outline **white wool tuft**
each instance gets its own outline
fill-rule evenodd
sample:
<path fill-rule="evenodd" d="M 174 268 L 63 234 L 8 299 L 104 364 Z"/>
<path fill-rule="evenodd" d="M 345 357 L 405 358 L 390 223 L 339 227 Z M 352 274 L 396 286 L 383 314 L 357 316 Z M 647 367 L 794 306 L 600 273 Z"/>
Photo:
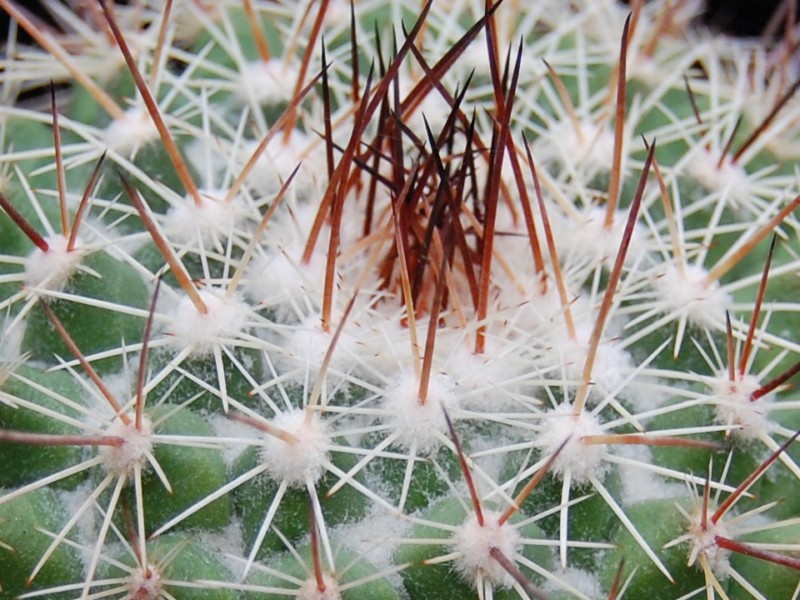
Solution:
<path fill-rule="evenodd" d="M 294 91 L 293 86 L 286 82 L 296 82 L 299 73 L 297 67 L 283 59 L 273 58 L 267 61 L 258 60 L 249 62 L 242 65 L 239 84 L 236 88 L 237 95 L 244 101 L 251 100 L 260 105 L 269 105 L 289 101 Z"/>
<path fill-rule="evenodd" d="M 134 151 L 156 140 L 159 136 L 158 131 L 148 112 L 140 108 L 131 108 L 126 111 L 122 117 L 111 122 L 106 129 L 103 138 L 103 144 L 110 149 L 123 154 Z"/>
<path fill-rule="evenodd" d="M 583 212 L 579 222 L 567 222 L 564 229 L 556 239 L 560 247 L 558 252 L 566 259 L 572 258 L 580 262 L 588 261 L 590 265 L 603 264 L 610 269 L 616 260 L 627 224 L 628 211 L 617 211 L 609 228 L 605 223 L 606 208 L 594 206 Z M 646 235 L 638 222 L 632 232 L 629 246 L 625 258 L 625 265 L 630 266 L 646 254 Z"/>
<path fill-rule="evenodd" d="M 679 315 L 685 315 L 691 323 L 703 327 L 716 327 L 720 315 L 724 315 L 730 308 L 732 300 L 728 293 L 721 289 L 717 282 L 706 283 L 708 272 L 703 267 L 695 265 L 686 265 L 682 270 L 673 265 L 669 265 L 659 277 L 654 279 L 654 288 L 664 306 L 664 312 Z"/>
<path fill-rule="evenodd" d="M 188 297 L 183 297 L 171 314 L 173 321 L 167 330 L 180 347 L 192 346 L 194 355 L 206 355 L 212 352 L 216 344 L 239 337 L 247 323 L 248 307 L 235 297 L 229 298 L 223 295 L 218 295 L 206 289 L 199 292 L 208 309 L 207 313 L 201 314 Z"/>
<path fill-rule="evenodd" d="M 295 441 L 289 442 L 270 435 L 265 437 L 261 451 L 262 459 L 268 467 L 269 474 L 275 481 L 286 481 L 291 487 L 302 487 L 309 481 L 315 484 L 325 471 L 325 466 L 329 459 L 329 451 L 331 444 L 330 436 L 325 425 L 316 416 L 306 423 L 306 411 L 298 409 L 276 415 L 271 424 L 275 427 L 294 436 Z"/>
<path fill-rule="evenodd" d="M 106 435 L 119 437 L 124 440 L 121 446 L 101 446 L 99 452 L 103 459 L 103 463 L 107 472 L 126 477 L 131 475 L 136 465 L 142 466 L 146 463 L 147 457 L 152 451 L 152 433 L 150 419 L 145 415 L 143 416 L 140 430 L 135 427 L 134 415 L 129 415 L 131 421 L 127 425 L 118 419 L 111 424 L 106 431 Z"/>
<path fill-rule="evenodd" d="M 291 335 L 284 347 L 286 356 L 280 358 L 279 365 L 285 360 L 287 365 L 294 367 L 301 366 L 304 374 L 307 369 L 314 374 L 318 372 L 331 345 L 340 316 L 336 316 L 333 320 L 334 325 L 327 332 L 322 328 L 320 315 L 316 314 L 309 317 L 292 327 Z M 352 335 L 346 327 L 338 337 L 329 368 L 328 374 L 330 387 L 330 377 L 334 371 L 344 372 L 348 371 L 353 367 L 356 360 L 360 360 L 365 353 L 364 343 Z M 350 330 L 358 331 L 357 325 L 349 322 Z"/>
<path fill-rule="evenodd" d="M 714 574 L 721 578 L 729 573 L 729 566 L 728 559 L 731 551 L 720 548 L 716 541 L 718 536 L 723 537 L 729 537 L 725 527 L 721 520 L 715 523 L 708 517 L 704 528 L 702 521 L 702 515 L 698 514 L 692 518 L 689 528 L 690 553 L 688 563 L 689 567 L 694 565 L 700 556 L 704 556 Z"/>
<path fill-rule="evenodd" d="M 293 191 L 301 195 L 307 194 L 311 190 L 315 189 L 317 182 L 321 182 L 327 179 L 327 172 L 323 166 L 321 170 L 314 155 L 307 155 L 311 141 L 308 136 L 297 130 L 292 130 L 288 141 L 281 135 L 274 137 L 266 146 L 256 160 L 256 164 L 249 176 L 249 180 L 262 194 L 273 194 L 278 191 L 298 165 L 302 164 L 300 171 L 293 182 Z M 240 156 L 243 164 L 250 159 L 253 152 L 257 149 L 258 143 L 252 142 L 245 145 Z"/>
<path fill-rule="evenodd" d="M 294 244 L 267 256 L 255 260 L 248 271 L 246 289 L 247 295 L 265 306 L 280 308 L 277 316 L 280 321 L 291 320 L 290 306 L 295 306 L 302 310 L 318 308 L 322 302 L 322 285 L 325 276 L 326 258 L 321 252 L 315 251 L 308 263 L 304 263 Z"/>
<path fill-rule="evenodd" d="M 24 267 L 25 273 L 25 285 L 34 288 L 42 288 L 52 291 L 61 291 L 78 268 L 84 255 L 77 242 L 72 251 L 67 251 L 68 239 L 59 233 L 45 238 L 49 248 L 46 253 L 37 247 L 26 258 Z"/>
<path fill-rule="evenodd" d="M 562 476 L 569 471 L 574 485 L 581 485 L 588 482 L 591 476 L 602 477 L 608 467 L 604 462 L 607 453 L 605 444 L 585 444 L 582 440 L 585 436 L 602 435 L 604 432 L 596 417 L 586 411 L 574 416 L 572 405 L 562 404 L 545 415 L 545 427 L 537 442 L 544 457 L 551 457 L 565 441 L 569 440 L 553 464 L 552 472 Z"/>
<path fill-rule="evenodd" d="M 606 124 L 600 126 L 588 121 L 584 121 L 579 124 L 581 131 L 579 136 L 570 120 L 564 120 L 552 126 L 547 133 L 551 133 L 536 147 L 541 149 L 544 160 L 555 160 L 564 165 L 576 165 L 591 170 L 608 170 L 610 163 L 610 159 L 613 155 L 615 142 L 614 133 Z"/>
<path fill-rule="evenodd" d="M 385 397 L 384 407 L 391 416 L 391 424 L 400 435 L 398 441 L 406 448 L 416 447 L 418 453 L 425 455 L 430 453 L 439 447 L 442 435 L 447 435 L 447 425 L 443 409 L 452 410 L 457 404 L 453 381 L 446 375 L 432 373 L 426 398 L 424 404 L 419 402 L 419 380 L 414 373 L 404 373 L 390 385 Z"/>
<path fill-rule="evenodd" d="M 746 202 L 751 191 L 750 177 L 743 166 L 733 163 L 727 155 L 719 166 L 719 155 L 718 151 L 711 152 L 703 146 L 700 151 L 694 153 L 687 165 L 689 174 L 698 180 L 703 187 L 712 192 L 720 192 L 738 202 Z"/>
<path fill-rule="evenodd" d="M 775 427 L 769 417 L 772 401 L 772 395 L 768 394 L 756 400 L 751 400 L 751 394 L 760 388 L 760 382 L 753 376 L 747 375 L 732 382 L 728 379 L 727 373 L 720 373 L 712 382 L 712 387 L 715 398 L 716 422 L 732 428 L 732 435 L 743 441 L 748 441 L 760 438 L 769 433 Z"/>
<path fill-rule="evenodd" d="M 484 526 L 479 525 L 476 514 L 471 514 L 457 530 L 453 538 L 454 551 L 458 554 L 454 563 L 455 568 L 462 578 L 474 584 L 478 574 L 494 586 L 511 587 L 515 583 L 513 578 L 489 552 L 493 549 L 497 549 L 509 560 L 513 562 L 521 549 L 521 539 L 519 533 L 507 522 L 501 525 L 499 521 L 500 513 L 484 512 Z"/>
<path fill-rule="evenodd" d="M 130 593 L 129 598 L 140 600 L 156 600 L 163 597 L 162 594 L 161 575 L 155 565 L 149 564 L 145 572 L 141 568 L 137 568 L 132 571 L 128 581 L 128 588 Z"/>
<path fill-rule="evenodd" d="M 316 578 L 312 577 L 308 579 L 302 584 L 297 593 L 297 600 L 339 600 L 341 597 L 338 584 L 333 576 L 327 573 L 323 575 L 323 579 L 325 590 L 321 592 L 318 588 Z"/>
<path fill-rule="evenodd" d="M 202 202 L 198 205 L 192 199 L 187 197 L 185 202 L 175 204 L 166 214 L 164 225 L 165 232 L 170 239 L 179 244 L 189 244 L 201 240 L 206 243 L 212 243 L 219 244 L 220 240 L 230 236 L 234 229 L 239 223 L 244 215 L 244 209 L 241 196 L 236 196 L 229 202 L 224 202 L 225 192 L 218 190 L 200 190 L 199 194 Z"/>

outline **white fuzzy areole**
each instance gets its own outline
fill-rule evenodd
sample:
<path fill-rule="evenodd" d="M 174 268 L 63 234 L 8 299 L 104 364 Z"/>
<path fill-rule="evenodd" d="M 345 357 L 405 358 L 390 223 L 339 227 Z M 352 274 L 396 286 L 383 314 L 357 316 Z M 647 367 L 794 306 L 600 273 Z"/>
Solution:
<path fill-rule="evenodd" d="M 183 297 L 172 313 L 173 322 L 170 326 L 169 334 L 181 348 L 192 346 L 192 355 L 201 356 L 211 353 L 217 345 L 239 337 L 246 325 L 248 309 L 246 305 L 235 297 L 228 298 L 205 289 L 198 291 L 208 310 L 205 314 L 201 313 L 187 296 Z"/>
<path fill-rule="evenodd" d="M 162 597 L 163 588 L 161 582 L 161 575 L 156 566 L 148 563 L 147 569 L 136 568 L 131 573 L 128 580 L 129 598 L 140 600 L 156 600 Z"/>
<path fill-rule="evenodd" d="M 580 136 L 571 121 L 563 120 L 557 124 L 556 129 L 551 131 L 551 135 L 545 138 L 549 149 L 545 150 L 545 143 L 540 144 L 546 157 L 551 157 L 564 165 L 569 164 L 580 169 L 588 169 L 592 171 L 609 171 L 614 153 L 615 141 L 614 132 L 607 126 L 599 126 L 589 121 L 579 122 Z"/>
<path fill-rule="evenodd" d="M 290 310 L 292 305 L 305 309 L 319 307 L 322 302 L 322 292 L 326 266 L 326 259 L 323 253 L 315 251 L 307 264 L 302 261 L 302 250 L 296 243 L 267 256 L 256 259 L 248 270 L 246 288 L 247 295 L 256 301 L 270 307 L 278 305 L 288 305 L 286 310 L 277 311 L 279 320 L 291 320 Z"/>
<path fill-rule="evenodd" d="M 327 573 L 323 575 L 323 579 L 325 591 L 318 591 L 316 578 L 309 578 L 302 584 L 297 593 L 297 600 L 341 600 L 341 595 L 338 584 L 332 576 Z"/>
<path fill-rule="evenodd" d="M 623 385 L 634 368 L 634 363 L 629 353 L 620 347 L 607 326 L 606 331 L 608 337 L 600 342 L 594 360 L 591 377 L 593 385 L 590 386 L 588 399 L 590 404 L 618 390 L 622 391 L 630 391 L 630 385 Z M 548 340 L 548 344 L 552 347 L 554 356 L 544 355 L 544 368 L 555 368 L 558 375 L 562 373 L 569 380 L 581 380 L 589 348 L 589 342 L 594 326 L 593 321 L 585 318 L 576 324 L 576 338 L 571 338 L 563 328 L 555 329 Z"/>
<path fill-rule="evenodd" d="M 295 193 L 307 194 L 310 190 L 315 188 L 315 181 L 327 178 L 327 170 L 320 171 L 315 157 L 306 154 L 310 143 L 309 137 L 301 131 L 293 129 L 288 140 L 284 140 L 283 135 L 275 136 L 266 146 L 257 159 L 255 165 L 248 178 L 249 182 L 258 188 L 261 193 L 272 194 L 278 191 L 298 165 L 302 164 L 300 171 L 293 181 L 292 187 Z M 254 142 L 246 145 L 241 153 L 242 161 L 248 161 L 259 144 Z"/>
<path fill-rule="evenodd" d="M 477 354 L 459 331 L 452 331 L 454 335 L 448 336 L 446 330 L 440 330 L 437 334 L 437 345 L 449 354 L 446 369 L 449 376 L 447 393 L 454 398 L 456 381 L 460 408 L 492 412 L 506 410 L 515 410 L 519 406 L 513 397 L 516 386 L 508 383 L 516 380 L 520 375 L 521 369 L 530 367 L 527 362 L 519 362 L 504 350 L 502 343 L 493 338 L 487 339 L 483 354 Z"/>
<path fill-rule="evenodd" d="M 143 466 L 152 450 L 152 427 L 148 417 L 143 415 L 141 429 L 135 429 L 135 415 L 129 414 L 130 423 L 126 424 L 118 419 L 111 424 L 106 431 L 106 435 L 120 437 L 125 441 L 119 446 L 102 446 L 99 451 L 103 460 L 103 464 L 107 472 L 120 476 L 129 477 L 133 472 L 135 466 Z"/>
<path fill-rule="evenodd" d="M 724 315 L 731 305 L 732 301 L 730 295 L 721 288 L 717 282 L 706 283 L 708 271 L 699 265 L 685 265 L 682 270 L 674 265 L 669 265 L 661 276 L 655 279 L 653 283 L 654 289 L 658 295 L 658 300 L 664 307 L 663 312 L 668 314 L 685 315 L 692 324 L 703 327 L 716 327 L 720 315 Z"/>
<path fill-rule="evenodd" d="M 103 143 L 110 149 L 120 153 L 125 154 L 147 145 L 159 138 L 159 133 L 148 112 L 140 108 L 131 108 L 126 111 L 121 118 L 115 119 L 107 126 L 103 138 Z"/>
<path fill-rule="evenodd" d="M 175 242 L 182 244 L 188 244 L 201 240 L 207 243 L 219 243 L 221 239 L 229 237 L 244 215 L 244 209 L 241 197 L 237 195 L 229 202 L 223 201 L 227 192 L 220 190 L 199 190 L 201 203 L 197 204 L 188 196 L 184 202 L 175 204 L 169 210 L 164 218 L 164 229 L 169 238 Z"/>
<path fill-rule="evenodd" d="M 324 473 L 326 464 L 329 460 L 329 450 L 331 446 L 331 439 L 326 426 L 316 416 L 306 423 L 306 412 L 300 408 L 277 415 L 271 422 L 273 426 L 294 436 L 297 440 L 289 442 L 270 435 L 265 437 L 261 454 L 262 459 L 268 468 L 269 475 L 276 481 L 281 482 L 285 481 L 290 487 L 304 487 L 308 481 L 315 484 Z"/>
<path fill-rule="evenodd" d="M 489 552 L 495 547 L 509 560 L 514 562 L 522 546 L 519 532 L 507 522 L 499 524 L 500 513 L 484 512 L 484 523 L 482 527 L 478 522 L 477 517 L 473 512 L 458 528 L 453 537 L 453 550 L 458 554 L 454 562 L 455 569 L 465 581 L 475 584 L 478 574 L 485 580 L 497 587 L 510 587 L 515 583 L 513 578 Z"/>
<path fill-rule="evenodd" d="M 454 392 L 454 385 L 451 379 L 445 375 L 432 373 L 424 405 L 419 400 L 419 380 L 414 373 L 404 373 L 390 385 L 385 395 L 384 407 L 390 415 L 390 422 L 395 432 L 399 433 L 398 443 L 407 448 L 416 447 L 417 452 L 423 455 L 433 453 L 441 444 L 442 435 L 447 435 L 447 424 L 443 409 L 451 410 L 457 405 L 457 398 Z"/>
<path fill-rule="evenodd" d="M 718 577 L 726 576 L 728 572 L 730 551 L 719 547 L 716 541 L 717 536 L 729 537 L 724 524 L 720 521 L 715 523 L 707 517 L 705 529 L 702 524 L 702 515 L 698 514 L 692 517 L 689 528 L 689 536 L 690 552 L 688 562 L 689 567 L 694 565 L 700 556 L 704 557 L 712 571 Z"/>
<path fill-rule="evenodd" d="M 287 363 L 295 367 L 299 365 L 315 374 L 320 370 L 333 340 L 341 315 L 336 313 L 331 320 L 333 324 L 328 332 L 322 328 L 320 315 L 316 314 L 308 317 L 299 323 L 291 327 L 291 335 L 284 347 Z M 328 382 L 338 379 L 334 372 L 348 372 L 359 361 L 363 361 L 368 354 L 368 342 L 356 337 L 350 331 L 361 333 L 360 329 L 356 323 L 352 321 L 340 332 L 327 372 Z"/>
<path fill-rule="evenodd" d="M 722 193 L 739 203 L 746 202 L 750 194 L 750 186 L 747 172 L 741 165 L 732 163 L 730 155 L 725 157 L 719 166 L 719 155 L 717 151 L 711 152 L 704 147 L 701 151 L 694 153 L 687 166 L 689 175 L 693 177 L 708 191 Z"/>
<path fill-rule="evenodd" d="M 582 485 L 589 482 L 591 477 L 602 477 L 607 469 L 605 461 L 607 452 L 605 444 L 584 444 L 582 438 L 589 436 L 605 434 L 596 417 L 585 411 L 577 415 L 573 415 L 573 407 L 568 404 L 562 404 L 547 413 L 544 419 L 544 428 L 536 444 L 541 448 L 542 456 L 548 458 L 554 454 L 566 439 L 570 438 L 554 462 L 551 471 L 560 477 L 569 471 L 573 485 Z"/>
<path fill-rule="evenodd" d="M 291 100 L 294 89 L 294 83 L 297 79 L 299 74 L 297 66 L 279 58 L 272 58 L 267 61 L 257 60 L 246 63 L 242 66 L 236 92 L 242 101 L 251 100 L 260 105 L 271 105 Z"/>
<path fill-rule="evenodd" d="M 772 393 L 753 401 L 750 395 L 761 387 L 757 377 L 747 375 L 732 382 L 728 378 L 728 373 L 720 373 L 712 382 L 712 389 L 716 400 L 714 404 L 716 415 L 716 421 L 721 424 L 732 428 L 731 434 L 739 440 L 746 441 L 757 439 L 769 433 L 774 426 L 769 417 L 772 401 Z"/>
<path fill-rule="evenodd" d="M 628 211 L 616 211 L 610 228 L 605 223 L 606 208 L 594 206 L 584 212 L 579 222 L 570 221 L 564 223 L 565 230 L 558 233 L 557 241 L 561 247 L 558 252 L 567 258 L 572 257 L 582 261 L 589 261 L 589 265 L 603 264 L 610 269 L 615 263 L 627 224 Z M 641 226 L 637 223 L 633 228 L 624 264 L 630 265 L 646 253 L 646 236 L 641 230 Z"/>
<path fill-rule="evenodd" d="M 26 258 L 24 266 L 26 285 L 33 288 L 41 288 L 51 291 L 61 291 L 78 268 L 84 255 L 79 248 L 77 241 L 72 251 L 67 251 L 68 239 L 59 233 L 45 238 L 49 248 L 46 253 L 37 247 Z"/>

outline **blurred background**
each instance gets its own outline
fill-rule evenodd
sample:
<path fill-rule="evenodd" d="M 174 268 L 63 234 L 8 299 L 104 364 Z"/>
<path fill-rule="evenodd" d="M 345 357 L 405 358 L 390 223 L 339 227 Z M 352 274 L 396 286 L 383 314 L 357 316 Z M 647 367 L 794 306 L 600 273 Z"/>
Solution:
<path fill-rule="evenodd" d="M 738 36 L 760 36 L 774 16 L 776 22 L 780 22 L 781 17 L 776 15 L 776 11 L 780 11 L 780 15 L 785 15 L 787 7 L 793 2 L 796 8 L 795 15 L 800 15 L 800 0 L 706 0 L 705 22 L 722 32 Z M 47 12 L 43 7 L 44 2 L 39 0 L 17 0 L 18 4 L 23 6 L 40 17 L 52 23 Z M 6 32 L 9 17 L 3 12 L 0 16 L 0 31 Z M 66 4 L 84 6 L 95 0 L 61 0 Z M 301 0 L 275 0 L 279 2 L 298 2 Z M 779 36 L 782 30 L 779 26 L 775 31 Z M 126 4 L 134 0 L 127 0 Z M 630 0 L 623 0 L 628 4 Z"/>

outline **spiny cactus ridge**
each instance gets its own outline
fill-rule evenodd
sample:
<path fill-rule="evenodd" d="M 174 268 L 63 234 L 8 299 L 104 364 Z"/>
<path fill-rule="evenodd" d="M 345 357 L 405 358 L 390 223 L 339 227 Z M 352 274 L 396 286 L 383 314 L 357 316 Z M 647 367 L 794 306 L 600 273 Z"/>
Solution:
<path fill-rule="evenodd" d="M 3 318 L 0 366 L 0 598 L 248 599 L 294 597 L 300 600 L 797 598 L 800 593 L 800 403 L 791 384 L 800 367 L 798 222 L 800 121 L 792 10 L 785 10 L 785 35 L 750 43 L 717 36 L 698 25 L 698 0 L 621 4 L 607 0 L 380 0 L 44 2 L 52 20 L 44 21 L 17 0 L 0 0 L 11 21 L 0 76 L 0 302 Z"/>

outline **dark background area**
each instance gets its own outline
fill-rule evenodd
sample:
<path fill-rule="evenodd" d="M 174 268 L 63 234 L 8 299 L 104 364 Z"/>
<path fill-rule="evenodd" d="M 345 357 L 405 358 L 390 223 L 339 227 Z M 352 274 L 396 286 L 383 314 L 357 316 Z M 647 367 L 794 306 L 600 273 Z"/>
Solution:
<path fill-rule="evenodd" d="M 784 0 L 706 0 L 706 7 L 705 22 L 722 32 L 740 36 L 757 36 L 761 34 L 769 20 Z M 795 6 L 800 7 L 800 2 L 795 1 Z M 800 13 L 800 8 L 796 13 Z"/>
<path fill-rule="evenodd" d="M 785 0 L 706 0 L 705 22 L 720 31 L 728 34 L 740 36 L 759 36 L 775 11 Z M 38 0 L 17 0 L 18 4 L 39 15 L 47 17 Z M 8 27 L 8 16 L 3 12 L 0 16 L 0 40 Z M 797 6 L 800 6 L 800 0 L 794 0 Z"/>

